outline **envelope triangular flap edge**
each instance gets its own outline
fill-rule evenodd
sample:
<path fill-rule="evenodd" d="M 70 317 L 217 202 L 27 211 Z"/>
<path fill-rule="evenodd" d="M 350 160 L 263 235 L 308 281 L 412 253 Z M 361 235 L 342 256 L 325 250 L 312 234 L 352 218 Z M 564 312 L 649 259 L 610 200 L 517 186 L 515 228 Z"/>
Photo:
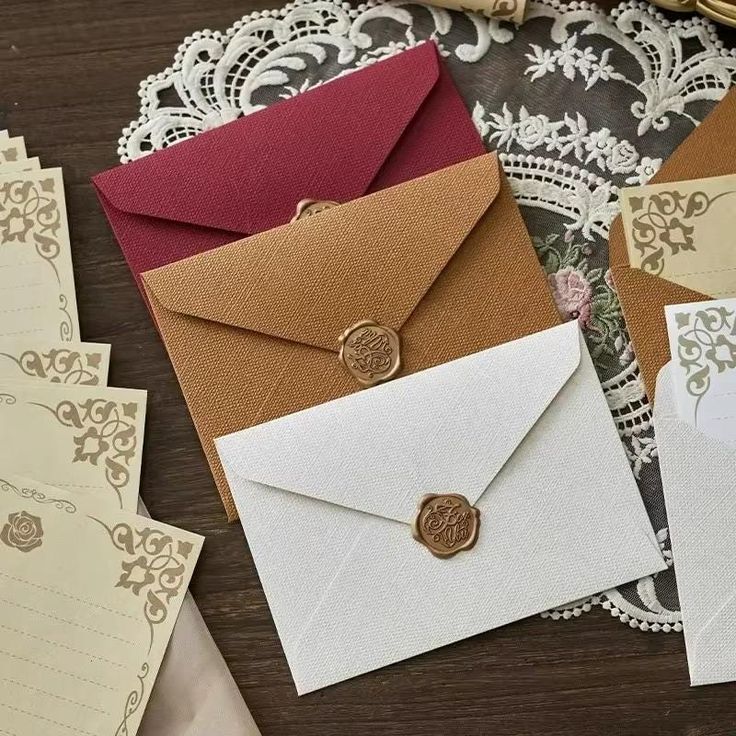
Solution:
<path fill-rule="evenodd" d="M 313 216 L 142 274 L 149 297 L 167 310 L 334 351 L 339 349 L 338 337 L 347 327 L 369 318 L 398 331 L 498 195 L 501 175 L 496 154 L 486 154 L 330 209 Z"/>
<path fill-rule="evenodd" d="M 736 448 L 706 434 L 679 416 L 672 381 L 672 360 L 661 368 L 657 377 L 656 387 L 658 399 L 653 411 L 653 415 L 655 427 L 670 426 L 670 431 L 663 432 L 657 445 L 676 444 L 676 451 L 680 456 L 709 457 L 715 451 L 714 460 L 719 468 L 725 462 L 731 462 L 733 466 L 730 476 L 736 476 Z"/>
<path fill-rule="evenodd" d="M 439 79 L 440 67 L 435 43 L 427 42 L 396 56 L 317 86 L 301 95 L 274 104 L 245 117 L 96 176 L 92 181 L 106 201 L 120 211 L 243 234 L 255 234 L 273 225 L 274 207 L 293 207 L 292 212 L 280 212 L 278 222 L 288 221 L 297 204 L 278 197 L 262 181 L 289 181 L 289 189 L 300 191 L 301 198 L 345 201 L 346 189 L 344 178 L 337 192 L 334 171 L 350 171 L 350 200 L 366 192 Z M 264 178 L 258 162 L 263 160 L 263 140 L 273 138 L 273 130 L 278 130 L 279 151 L 268 157 L 269 175 Z M 355 136 L 370 130 L 370 138 L 356 160 Z M 386 117 L 386 100 L 392 99 L 390 118 Z M 247 204 L 233 209 L 232 200 Z M 228 188 L 237 186 L 237 191 L 228 196 Z M 380 113 L 380 119 L 370 119 Z"/>
<path fill-rule="evenodd" d="M 582 338 L 575 321 L 417 373 L 402 379 L 278 419 L 216 440 L 218 451 L 226 470 L 242 479 L 409 524 L 423 494 L 460 492 L 475 504 L 575 372 L 580 363 Z"/>
<path fill-rule="evenodd" d="M 673 550 L 683 574 L 677 578 L 684 621 L 691 685 L 711 684 L 735 679 L 734 645 L 723 633 L 732 629 L 733 609 L 736 594 L 730 593 L 731 576 L 721 562 L 730 555 L 731 522 L 733 502 L 726 486 L 736 473 L 736 450 L 706 435 L 678 416 L 672 383 L 670 361 L 660 370 L 657 380 L 657 402 L 654 409 L 665 499 L 670 520 L 670 533 Z M 712 585 L 705 591 L 709 573 L 721 577 L 724 573 L 729 579 L 728 583 L 712 580 Z M 680 534 L 693 536 L 695 529 L 708 532 L 704 539 L 680 539 Z M 711 612 L 705 620 L 702 613 Z M 698 458 L 696 463 L 687 458 Z"/>

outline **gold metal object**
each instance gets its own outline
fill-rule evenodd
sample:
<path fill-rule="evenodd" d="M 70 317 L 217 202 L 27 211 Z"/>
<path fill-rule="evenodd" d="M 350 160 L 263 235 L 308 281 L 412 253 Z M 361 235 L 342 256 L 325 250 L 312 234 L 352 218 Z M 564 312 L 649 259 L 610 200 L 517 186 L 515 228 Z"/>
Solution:
<path fill-rule="evenodd" d="M 682 13 L 695 11 L 696 6 L 696 0 L 651 0 L 653 4 L 657 5 L 657 6 L 670 11 Z"/>
<path fill-rule="evenodd" d="M 390 379 L 397 374 L 401 367 L 399 335 L 392 329 L 370 320 L 365 320 L 355 324 L 346 330 L 339 338 L 340 347 L 339 358 L 354 378 L 364 386 L 372 386 Z"/>
<path fill-rule="evenodd" d="M 292 222 L 318 214 L 325 210 L 338 205 L 338 203 L 333 201 L 324 201 L 305 199 L 299 202 L 294 216 L 291 221 Z"/>
<path fill-rule="evenodd" d="M 732 27 L 736 27 L 736 3 L 723 0 L 697 0 L 696 7 L 697 11 L 715 21 Z"/>
<path fill-rule="evenodd" d="M 682 13 L 695 11 L 719 23 L 733 27 L 736 27 L 736 2 L 733 0 L 651 0 L 653 4 L 664 9 Z"/>
<path fill-rule="evenodd" d="M 466 497 L 460 494 L 429 494 L 422 497 L 412 528 L 414 538 L 428 548 L 435 556 L 444 558 L 452 556 L 461 551 L 471 549 L 477 541 L 480 524 L 480 511 L 471 505 Z"/>

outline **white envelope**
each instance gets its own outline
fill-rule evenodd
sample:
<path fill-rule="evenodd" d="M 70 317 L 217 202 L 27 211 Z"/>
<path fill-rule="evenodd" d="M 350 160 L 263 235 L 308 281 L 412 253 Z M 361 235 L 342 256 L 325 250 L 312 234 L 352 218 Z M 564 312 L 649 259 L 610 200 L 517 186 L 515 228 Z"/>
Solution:
<path fill-rule="evenodd" d="M 303 694 L 666 568 L 577 323 L 570 323 L 219 439 L 217 446 L 297 688 Z M 475 548 L 441 560 L 413 538 L 410 526 L 419 502 L 426 493 L 463 493 L 480 511 L 480 532 Z"/>
<path fill-rule="evenodd" d="M 732 562 L 736 521 L 736 450 L 704 434 L 678 416 L 670 371 L 671 362 L 660 370 L 657 382 L 654 417 L 661 472 L 680 603 L 691 684 L 695 686 L 736 680 L 736 619 L 733 608 L 736 597 L 736 569 Z"/>

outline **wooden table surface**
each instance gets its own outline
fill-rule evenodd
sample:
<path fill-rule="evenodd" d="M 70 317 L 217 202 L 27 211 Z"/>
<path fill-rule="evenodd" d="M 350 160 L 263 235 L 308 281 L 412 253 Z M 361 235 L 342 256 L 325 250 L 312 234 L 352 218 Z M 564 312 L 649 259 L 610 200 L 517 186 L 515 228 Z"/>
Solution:
<path fill-rule="evenodd" d="M 83 338 L 113 344 L 111 385 L 148 389 L 149 405 L 142 494 L 154 517 L 205 535 L 207 540 L 192 589 L 207 622 L 265 736 L 342 736 L 359 733 L 374 736 L 578 736 L 723 736 L 736 734 L 736 685 L 689 688 L 682 635 L 633 631 L 599 608 L 575 621 L 559 622 L 533 618 L 298 699 L 240 526 L 228 525 L 173 372 L 89 184 L 89 175 L 116 164 L 116 147 L 122 126 L 138 115 L 138 80 L 169 65 L 177 46 L 186 35 L 201 28 L 224 29 L 247 11 L 273 5 L 274 0 L 171 0 L 167 2 L 86 2 L 82 0 L 1 0 L 0 5 L 0 127 L 25 136 L 30 155 L 39 155 L 46 166 L 64 166 Z"/>

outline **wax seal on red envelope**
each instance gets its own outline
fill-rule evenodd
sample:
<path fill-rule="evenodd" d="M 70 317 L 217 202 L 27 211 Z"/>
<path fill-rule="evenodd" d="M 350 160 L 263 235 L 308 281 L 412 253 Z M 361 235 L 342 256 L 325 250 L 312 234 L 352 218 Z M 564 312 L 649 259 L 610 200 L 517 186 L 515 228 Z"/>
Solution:
<path fill-rule="evenodd" d="M 401 366 L 400 357 L 400 337 L 394 330 L 371 320 L 365 320 L 357 323 L 346 330 L 339 338 L 340 346 L 339 358 L 354 378 L 364 386 L 372 386 L 389 379 L 396 375 Z"/>
<path fill-rule="evenodd" d="M 338 205 L 338 202 L 323 200 L 302 199 L 298 204 L 295 214 L 291 221 L 292 222 L 312 216 Z"/>
<path fill-rule="evenodd" d="M 437 557 L 449 557 L 463 550 L 467 550 L 473 547 L 477 541 L 480 522 L 480 512 L 461 494 L 430 494 L 423 497 L 412 526 L 414 537 L 428 548 Z"/>

